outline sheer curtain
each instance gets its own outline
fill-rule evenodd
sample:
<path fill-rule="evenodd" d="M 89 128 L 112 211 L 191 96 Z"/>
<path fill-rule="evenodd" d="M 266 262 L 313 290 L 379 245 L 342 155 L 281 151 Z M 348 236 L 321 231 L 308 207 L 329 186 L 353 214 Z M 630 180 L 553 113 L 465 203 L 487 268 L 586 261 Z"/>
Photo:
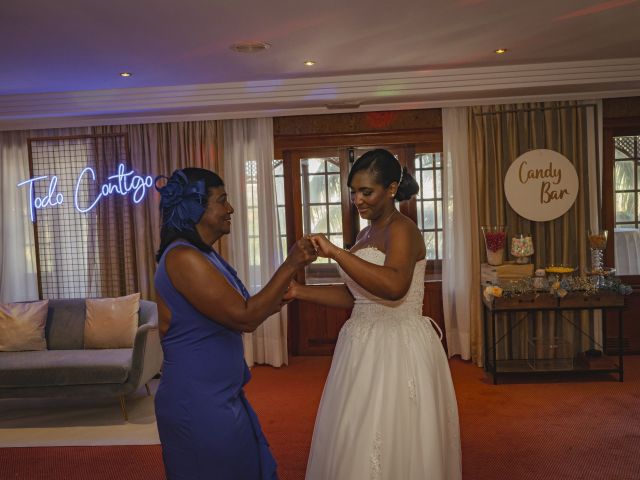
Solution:
<path fill-rule="evenodd" d="M 266 284 L 282 261 L 282 253 L 280 249 L 273 171 L 273 124 L 271 118 L 233 120 L 223 121 L 225 185 L 235 212 L 232 218 L 232 231 L 230 237 L 229 259 L 241 278 L 247 285 L 250 292 L 254 293 Z M 271 316 L 255 332 L 244 335 L 245 357 L 249 367 L 256 363 L 265 363 L 278 367 L 288 363 L 286 334 L 287 330 L 286 308 Z"/>
<path fill-rule="evenodd" d="M 28 195 L 24 188 L 18 188 L 16 184 L 30 178 L 28 144 L 29 138 L 63 135 L 81 135 L 89 133 L 88 128 L 68 128 L 62 129 L 12 131 L 0 132 L 0 302 L 6 302 L 34 300 L 39 298 L 37 275 L 35 242 L 33 225 L 30 220 Z"/>
<path fill-rule="evenodd" d="M 33 228 L 30 220 L 28 195 L 18 190 L 17 184 L 30 177 L 27 143 L 29 132 L 20 131 L 18 132 L 0 132 L 0 302 L 35 300 L 38 296 Z"/>
<path fill-rule="evenodd" d="M 442 113 L 444 162 L 443 167 L 443 198 L 445 202 L 444 229 L 446 233 L 445 238 L 442 277 L 443 308 L 448 352 L 449 356 L 458 355 L 467 360 L 473 357 L 481 364 L 482 342 L 479 331 L 472 331 L 472 319 L 479 319 L 481 314 L 479 291 L 480 280 L 477 213 L 473 207 L 475 198 L 476 180 L 475 164 L 470 164 L 468 150 L 468 108 L 444 108 Z"/>

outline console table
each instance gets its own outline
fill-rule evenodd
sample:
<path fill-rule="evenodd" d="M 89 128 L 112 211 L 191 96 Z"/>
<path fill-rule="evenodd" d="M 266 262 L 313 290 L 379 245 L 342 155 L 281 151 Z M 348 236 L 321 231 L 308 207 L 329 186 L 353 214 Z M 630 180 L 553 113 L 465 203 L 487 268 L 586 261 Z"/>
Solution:
<path fill-rule="evenodd" d="M 511 297 L 495 297 L 489 300 L 483 295 L 483 321 L 485 370 L 492 374 L 494 385 L 498 380 L 498 376 L 510 374 L 542 374 L 570 372 L 597 373 L 617 373 L 619 381 L 623 381 L 623 311 L 625 307 L 625 296 L 613 292 L 604 290 L 595 294 L 586 296 L 579 292 L 570 292 L 564 298 L 559 298 L 547 292 L 534 292 Z M 508 341 L 510 332 L 532 313 L 544 311 L 557 312 L 556 318 L 561 318 L 566 321 L 561 312 L 570 311 L 591 311 L 602 310 L 603 338 L 606 338 L 606 311 L 617 311 L 618 327 L 618 349 L 617 363 L 616 357 L 606 356 L 602 345 L 602 355 L 589 359 L 584 357 L 582 362 L 572 362 L 572 366 L 549 369 L 532 367 L 530 359 L 496 360 L 497 345 L 502 341 Z M 510 318 L 508 332 L 496 339 L 496 322 L 500 313 L 519 314 L 521 318 L 514 325 Z M 573 325 L 583 334 L 589 336 L 575 324 Z M 593 338 L 589 337 L 595 343 Z"/>

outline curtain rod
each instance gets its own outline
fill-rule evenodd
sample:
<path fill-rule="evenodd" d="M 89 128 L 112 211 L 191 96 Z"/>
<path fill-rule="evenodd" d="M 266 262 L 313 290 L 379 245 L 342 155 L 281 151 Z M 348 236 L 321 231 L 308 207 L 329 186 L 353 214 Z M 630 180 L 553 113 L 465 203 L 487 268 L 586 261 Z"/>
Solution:
<path fill-rule="evenodd" d="M 596 107 L 598 104 L 584 104 L 582 105 L 570 105 L 562 106 L 544 107 L 526 108 L 518 109 L 506 110 L 491 112 L 486 112 L 474 113 L 475 116 L 480 116 L 489 115 L 510 113 L 531 112 L 535 111 L 556 110 L 564 109 L 581 108 Z"/>

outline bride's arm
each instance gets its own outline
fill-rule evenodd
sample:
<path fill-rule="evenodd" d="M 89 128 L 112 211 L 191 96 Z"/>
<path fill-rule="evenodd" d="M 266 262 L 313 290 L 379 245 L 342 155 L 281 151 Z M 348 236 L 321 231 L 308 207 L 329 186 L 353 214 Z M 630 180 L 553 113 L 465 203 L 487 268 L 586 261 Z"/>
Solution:
<path fill-rule="evenodd" d="M 376 265 L 361 258 L 332 244 L 323 236 L 312 237 L 320 256 L 327 256 L 337 262 L 344 271 L 357 283 L 367 291 L 378 297 L 389 300 L 398 300 L 406 294 L 411 284 L 415 264 L 421 252 L 420 238 L 416 225 L 409 221 L 407 222 L 394 222 L 389 226 L 386 241 L 386 256 L 384 266 Z"/>
<path fill-rule="evenodd" d="M 302 285 L 292 280 L 288 291 L 283 296 L 285 301 L 296 299 L 324 305 L 332 307 L 347 308 L 353 307 L 354 299 L 346 286 L 342 285 L 316 286 L 318 285 Z"/>

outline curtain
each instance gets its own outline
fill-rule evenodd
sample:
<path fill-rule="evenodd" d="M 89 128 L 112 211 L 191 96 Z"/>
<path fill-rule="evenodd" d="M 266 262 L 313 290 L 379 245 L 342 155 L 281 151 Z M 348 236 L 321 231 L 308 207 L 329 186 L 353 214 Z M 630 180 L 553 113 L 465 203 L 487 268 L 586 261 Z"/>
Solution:
<path fill-rule="evenodd" d="M 30 219 L 28 195 L 18 189 L 17 184 L 30 177 L 27 144 L 28 132 L 0 132 L 0 302 L 8 302 L 34 300 L 38 298 L 38 290 L 36 272 L 34 233 Z"/>
<path fill-rule="evenodd" d="M 127 133 L 129 138 L 131 167 L 138 172 L 154 176 L 159 174 L 170 175 L 174 169 L 190 166 L 206 168 L 222 174 L 221 149 L 221 135 L 216 121 L 198 121 L 173 123 L 124 125 L 87 128 L 0 132 L 0 257 L 0 301 L 5 302 L 38 299 L 36 256 L 33 229 L 29 216 L 28 196 L 16 188 L 19 182 L 30 177 L 27 139 L 37 137 L 117 133 Z M 151 188 L 145 201 L 134 207 L 129 206 L 134 221 L 119 226 L 118 231 L 109 233 L 125 241 L 115 242 L 117 250 L 100 257 L 98 269 L 121 269 L 121 263 L 113 260 L 124 257 L 126 248 L 135 259 L 135 283 L 143 298 L 155 300 L 153 281 L 156 267 L 155 254 L 159 246 L 159 195 Z M 116 285 L 104 295 L 116 295 L 122 291 L 123 285 Z M 115 276 L 131 284 L 124 276 Z"/>
<path fill-rule="evenodd" d="M 10 131 L 0 132 L 0 302 L 8 302 L 34 300 L 39 299 L 34 230 L 29 214 L 30 204 L 28 194 L 24 189 L 17 187 L 18 183 L 30 178 L 28 142 L 29 138 L 63 135 L 81 135 L 89 133 L 87 128 L 71 128 L 67 129 L 20 131 Z"/>
<path fill-rule="evenodd" d="M 476 183 L 477 190 L 475 199 L 480 223 L 489 225 L 502 224 L 509 226 L 508 237 L 518 232 L 532 233 L 535 251 L 533 260 L 538 268 L 553 264 L 573 265 L 584 271 L 587 266 L 587 231 L 598 224 L 600 202 L 592 197 L 598 193 L 601 178 L 596 145 L 597 129 L 594 106 L 571 101 L 527 104 L 472 107 L 469 119 L 470 165 L 475 164 L 477 169 Z M 563 216 L 547 222 L 533 222 L 521 217 L 511 209 L 504 195 L 503 181 L 510 164 L 520 155 L 530 150 L 542 148 L 554 150 L 567 157 L 577 170 L 580 188 L 575 203 Z M 526 358 L 529 338 L 551 339 L 558 337 L 570 340 L 575 352 L 590 348 L 588 335 L 601 342 L 601 332 L 597 319 L 586 311 L 571 317 L 572 313 L 565 313 L 562 318 L 556 318 L 554 313 L 538 314 L 536 319 L 519 323 L 517 329 L 505 315 L 499 321 L 497 337 L 508 334 L 510 341 L 499 344 L 498 358 Z M 472 331 L 481 331 L 481 317 L 472 318 Z M 577 324 L 586 335 L 581 334 L 567 319 Z M 482 261 L 486 261 L 483 247 L 481 253 Z M 476 229 L 476 244 L 480 243 Z"/>
<path fill-rule="evenodd" d="M 280 249 L 273 170 L 273 124 L 271 118 L 233 120 L 223 121 L 225 185 L 235 211 L 232 220 L 232 231 L 230 237 L 229 258 L 251 293 L 255 293 L 267 283 L 282 261 L 282 253 Z M 255 332 L 244 335 L 245 357 L 248 364 L 263 363 L 278 367 L 288 363 L 286 334 L 287 330 L 286 308 L 271 316 Z"/>
<path fill-rule="evenodd" d="M 473 208 L 476 189 L 476 173 L 475 164 L 469 162 L 468 145 L 468 108 L 444 108 L 442 114 L 443 136 L 443 178 L 442 182 L 444 205 L 444 251 L 442 267 L 442 287 L 444 322 L 445 322 L 448 356 L 459 355 L 466 360 L 472 358 L 481 365 L 482 351 L 482 341 L 481 332 L 476 327 L 481 314 L 481 302 L 479 289 L 480 279 L 480 268 L 477 211 Z"/>
<path fill-rule="evenodd" d="M 198 121 L 155 124 L 141 124 L 94 127 L 92 132 L 96 134 L 117 133 L 128 133 L 131 167 L 137 172 L 154 176 L 159 175 L 169 176 L 175 169 L 189 167 L 206 168 L 222 175 L 219 123 L 215 121 Z M 114 259 L 133 253 L 135 260 L 135 281 L 143 299 L 155 299 L 154 278 L 156 267 L 155 255 L 159 247 L 160 218 L 159 207 L 160 197 L 152 187 L 143 203 L 133 206 L 128 204 L 133 221 L 121 228 L 127 228 L 127 232 L 120 232 L 121 238 L 131 240 L 119 242 L 119 250 L 110 256 Z M 112 262 L 102 268 L 116 268 L 117 264 Z M 127 277 L 121 276 L 123 283 Z M 104 221 L 108 221 L 108 217 L 104 216 Z M 123 250 L 128 249 L 128 253 Z"/>

